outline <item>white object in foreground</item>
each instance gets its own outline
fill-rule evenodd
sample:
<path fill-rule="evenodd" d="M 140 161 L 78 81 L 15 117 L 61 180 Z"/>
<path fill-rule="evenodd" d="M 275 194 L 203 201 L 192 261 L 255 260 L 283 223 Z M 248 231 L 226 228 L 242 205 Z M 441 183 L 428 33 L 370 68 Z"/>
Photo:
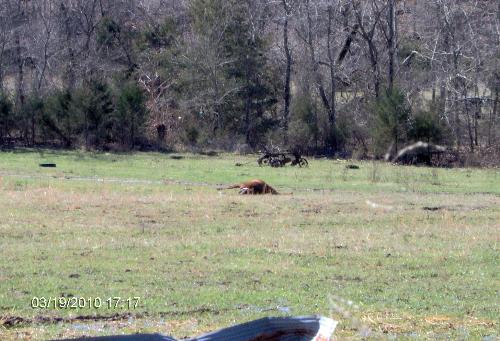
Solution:
<path fill-rule="evenodd" d="M 318 316 L 306 316 L 304 317 L 274 317 L 264 318 L 257 320 L 223 329 L 200 336 L 189 340 L 190 341 L 258 341 L 263 341 L 267 340 L 278 341 L 329 341 L 336 327 L 338 322 L 326 317 Z"/>

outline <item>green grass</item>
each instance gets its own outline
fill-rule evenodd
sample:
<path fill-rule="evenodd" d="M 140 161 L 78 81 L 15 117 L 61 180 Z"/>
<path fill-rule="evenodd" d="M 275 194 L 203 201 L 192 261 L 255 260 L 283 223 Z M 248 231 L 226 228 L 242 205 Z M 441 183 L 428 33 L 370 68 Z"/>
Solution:
<path fill-rule="evenodd" d="M 160 332 L 179 337 L 189 336 L 265 316 L 320 314 L 341 320 L 336 335 L 343 339 L 360 337 L 360 331 L 369 328 L 373 337 L 390 336 L 422 339 L 447 338 L 479 338 L 498 334 L 498 260 L 498 245 L 500 221 L 500 171 L 489 169 L 437 169 L 395 166 L 381 163 L 357 162 L 360 170 L 347 170 L 345 161 L 311 159 L 309 169 L 258 167 L 254 158 L 228 154 L 214 157 L 186 154 L 179 161 L 166 154 L 145 153 L 129 154 L 103 154 L 25 150 L 0 154 L 0 339 L 31 339 L 141 332 Z M 48 297 L 70 296 L 107 298 L 116 296 L 141 298 L 137 309 L 31 309 L 32 297 Z M 294 194 L 278 196 L 238 196 L 236 191 L 217 192 L 216 184 L 230 184 L 251 178 L 263 178 L 280 191 Z M 60 323 L 43 322 L 42 318 L 73 318 L 83 315 L 96 315 L 96 321 L 73 320 Z M 15 316 L 26 320 L 15 326 L 6 326 L 5 321 Z M 117 313 L 132 313 L 114 321 L 98 320 Z M 39 168 L 40 162 L 55 162 L 58 168 Z"/>

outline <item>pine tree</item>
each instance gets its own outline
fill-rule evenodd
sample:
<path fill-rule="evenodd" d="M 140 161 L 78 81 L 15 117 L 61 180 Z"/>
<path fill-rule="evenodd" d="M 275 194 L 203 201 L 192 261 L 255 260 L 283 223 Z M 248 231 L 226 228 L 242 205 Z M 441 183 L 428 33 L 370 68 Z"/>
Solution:
<path fill-rule="evenodd" d="M 375 103 L 374 109 L 375 113 L 375 121 L 373 133 L 376 145 L 379 149 L 380 152 L 389 145 L 394 145 L 396 153 L 397 152 L 401 144 L 407 140 L 407 135 L 409 128 L 409 121 L 411 109 L 406 100 L 404 93 L 399 89 L 394 87 L 392 90 L 387 90 Z"/>
<path fill-rule="evenodd" d="M 73 144 L 74 136 L 77 132 L 78 126 L 81 125 L 81 118 L 75 110 L 73 102 L 74 100 L 72 93 L 67 89 L 63 90 L 57 91 L 47 98 L 45 102 L 45 109 L 42 118 L 43 126 L 51 132 L 55 133 L 62 141 L 65 147 L 69 147 Z"/>
<path fill-rule="evenodd" d="M 112 142 L 112 114 L 115 108 L 111 91 L 107 83 L 99 79 L 92 79 L 84 83 L 85 85 L 79 91 L 76 101 L 76 105 L 79 109 L 83 120 L 83 130 L 86 148 L 96 147 L 97 148 L 102 148 L 105 142 Z"/>
<path fill-rule="evenodd" d="M 133 149 L 137 138 L 141 135 L 146 119 L 145 99 L 142 91 L 136 83 L 132 81 L 128 81 L 124 86 L 120 88 L 117 100 L 117 106 L 115 114 L 115 123 L 122 145 L 127 145 Z"/>
<path fill-rule="evenodd" d="M 267 49 L 266 41 L 259 35 L 252 32 L 253 28 L 246 14 L 250 9 L 247 1 L 242 1 L 236 6 L 240 7 L 235 11 L 235 15 L 226 33 L 224 48 L 227 59 L 234 60 L 228 67 L 226 71 L 227 77 L 234 79 L 241 88 L 232 104 L 232 111 L 242 113 L 240 129 L 244 134 L 246 143 L 254 147 L 266 131 L 271 128 L 277 126 L 278 121 L 270 115 L 270 111 L 277 102 L 275 88 L 272 83 L 265 53 Z"/>
<path fill-rule="evenodd" d="M 12 109 L 13 107 L 11 102 L 7 96 L 0 92 L 0 145 L 2 145 L 6 136 L 8 136 L 10 132 L 14 125 L 14 121 Z"/>

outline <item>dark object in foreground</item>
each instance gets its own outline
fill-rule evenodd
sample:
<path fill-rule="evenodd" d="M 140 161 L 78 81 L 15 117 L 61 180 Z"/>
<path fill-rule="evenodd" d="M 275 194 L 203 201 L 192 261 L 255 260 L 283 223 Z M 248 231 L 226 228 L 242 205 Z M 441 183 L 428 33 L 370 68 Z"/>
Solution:
<path fill-rule="evenodd" d="M 347 169 L 359 169 L 360 167 L 356 165 L 352 164 L 349 164 L 344 167 Z"/>
<path fill-rule="evenodd" d="M 56 166 L 56 164 L 54 163 L 43 163 L 39 164 L 39 167 L 44 167 L 55 168 Z"/>
<path fill-rule="evenodd" d="M 330 340 L 338 322 L 326 317 L 318 316 L 307 316 L 303 317 L 272 317 L 264 318 L 223 329 L 186 340 L 184 341 L 221 341 L 225 340 L 238 341 L 303 341 L 322 340 L 326 341 Z M 75 340 L 96 341 L 109 341 L 113 340 L 120 341 L 177 341 L 176 339 L 158 334 L 136 334 L 138 335 L 115 336 L 111 336 L 87 338 L 80 338 Z"/>
<path fill-rule="evenodd" d="M 273 153 L 267 152 L 257 160 L 259 166 L 268 165 L 272 167 L 282 167 L 289 163 L 293 166 L 306 167 L 308 166 L 308 161 L 304 158 L 297 152 L 289 153 L 289 157 L 284 153 Z M 291 158 L 293 155 L 293 159 Z"/>
<path fill-rule="evenodd" d="M 219 190 L 239 188 L 239 194 L 279 194 L 275 189 L 266 183 L 262 180 L 258 179 L 254 179 L 238 184 L 231 185 L 227 187 L 221 187 L 217 189 Z"/>
<path fill-rule="evenodd" d="M 436 211 L 441 210 L 446 208 L 443 206 L 425 206 L 421 208 L 424 210 L 429 211 Z"/>

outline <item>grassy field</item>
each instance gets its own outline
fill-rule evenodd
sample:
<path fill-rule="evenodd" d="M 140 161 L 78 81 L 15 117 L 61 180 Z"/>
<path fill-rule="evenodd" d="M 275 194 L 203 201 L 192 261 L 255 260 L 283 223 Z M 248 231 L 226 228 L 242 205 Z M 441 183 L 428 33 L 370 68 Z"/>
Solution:
<path fill-rule="evenodd" d="M 500 170 L 416 168 L 369 162 L 355 162 L 361 169 L 346 169 L 347 161 L 311 159 L 309 169 L 257 167 L 255 156 L 136 153 L 127 155 L 22 150 L 0 153 L 0 339 L 39 339 L 144 332 L 160 332 L 181 338 L 265 316 L 322 314 L 341 321 L 335 335 L 340 339 L 379 338 L 402 339 L 496 339 L 499 335 L 499 286 Z M 216 191 L 217 185 L 261 177 L 287 196 L 238 196 L 236 190 Z M 101 308 L 64 308 L 31 308 L 43 298 L 101 298 Z M 57 168 L 39 168 L 40 162 L 55 162 Z M 116 307 L 110 296 L 123 298 Z M 137 306 L 126 298 L 140 297 Z"/>

